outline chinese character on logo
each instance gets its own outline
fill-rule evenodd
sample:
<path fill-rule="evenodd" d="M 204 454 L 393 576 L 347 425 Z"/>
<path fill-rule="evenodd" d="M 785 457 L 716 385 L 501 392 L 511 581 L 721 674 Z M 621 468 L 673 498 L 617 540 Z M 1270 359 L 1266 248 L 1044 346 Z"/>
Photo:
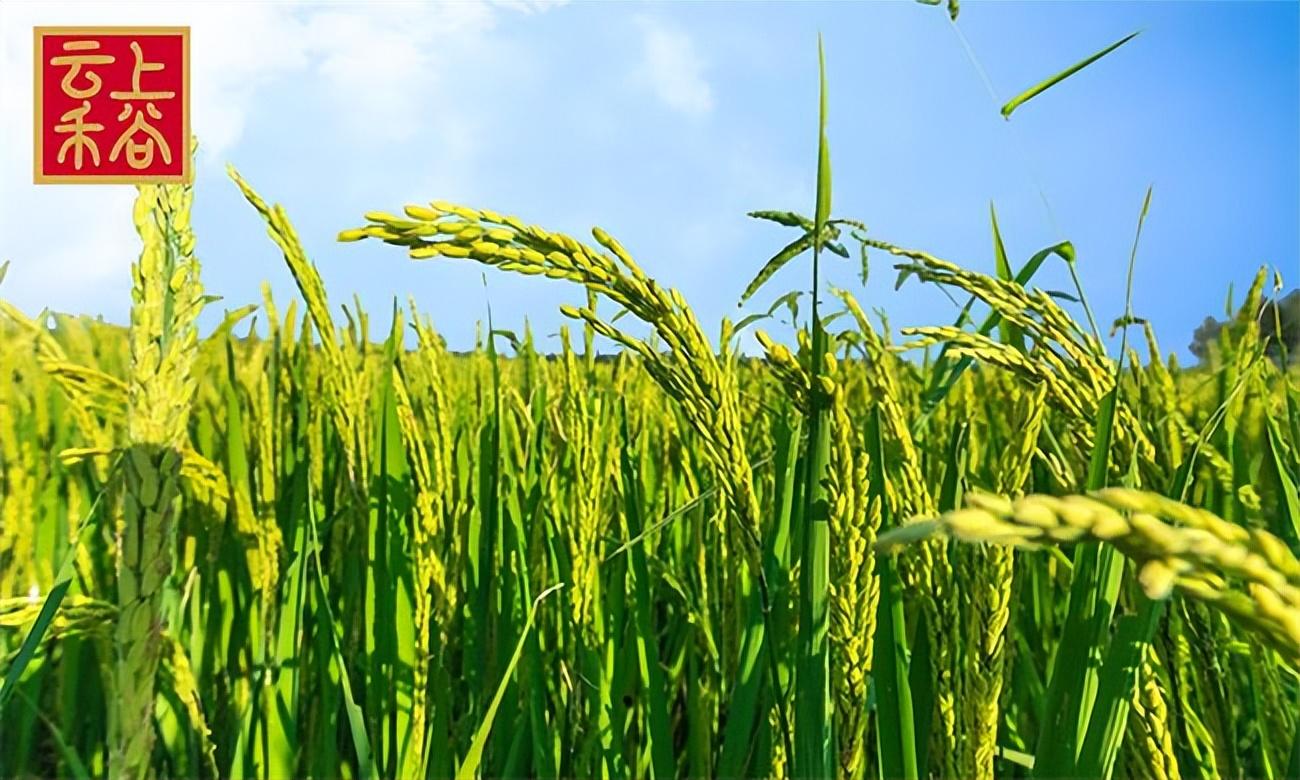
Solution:
<path fill-rule="evenodd" d="M 190 180 L 189 71 L 189 28 L 63 28 L 39 27 L 34 29 L 35 91 L 35 181 L 39 183 L 108 183 L 185 182 Z"/>

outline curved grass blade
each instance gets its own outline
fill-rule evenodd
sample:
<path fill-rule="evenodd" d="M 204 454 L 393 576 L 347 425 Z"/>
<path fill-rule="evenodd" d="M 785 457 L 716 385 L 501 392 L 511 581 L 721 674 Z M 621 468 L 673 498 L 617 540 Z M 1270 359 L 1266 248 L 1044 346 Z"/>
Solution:
<path fill-rule="evenodd" d="M 930 0 L 915 0 L 919 3 L 932 6 L 938 6 L 945 3 L 949 17 L 952 22 L 956 21 L 960 11 L 959 0 Z"/>
<path fill-rule="evenodd" d="M 18 691 L 19 699 L 47 728 L 56 749 L 74 780 L 91 780 L 91 776 L 84 763 L 62 733 L 57 724 L 50 719 L 27 694 Z M 4 269 L 0 268 L 0 274 Z"/>
<path fill-rule="evenodd" d="M 737 322 L 733 329 L 733 338 L 749 326 L 761 320 L 772 318 L 779 307 L 785 306 L 790 313 L 791 325 L 794 325 L 798 317 L 798 299 L 803 293 L 799 290 L 791 290 L 778 298 L 771 304 L 766 312 L 761 312 L 748 315 Z"/>
<path fill-rule="evenodd" d="M 470 780 L 475 777 L 482 759 L 483 751 L 492 727 L 495 716 L 521 657 L 526 641 L 533 626 L 540 603 L 550 595 L 563 587 L 563 583 L 558 583 L 541 592 L 534 600 L 522 633 L 503 675 L 502 681 L 486 711 L 483 719 L 475 733 L 465 758 L 456 774 L 456 780 Z"/>
<path fill-rule="evenodd" d="M 309 485 L 307 504 L 317 582 L 320 589 L 321 603 L 328 621 L 326 628 L 331 640 L 333 660 L 338 668 L 350 733 L 360 769 L 360 775 L 368 780 L 378 780 L 378 772 L 372 760 L 370 745 L 365 728 L 364 715 L 354 698 L 350 680 L 338 637 L 335 618 L 329 602 L 329 595 L 323 572 L 323 566 L 320 556 L 321 544 L 315 515 L 314 502 Z"/>
<path fill-rule="evenodd" d="M 747 768 L 755 751 L 755 736 L 761 714 L 770 709 L 773 700 L 782 697 L 779 671 L 781 646 L 774 638 L 782 629 L 784 611 L 782 594 L 790 580 L 790 533 L 797 489 L 798 453 L 802 429 L 802 417 L 781 415 L 775 455 L 775 471 L 779 493 L 775 500 L 776 510 L 772 531 L 764 536 L 764 576 L 771 589 L 767 596 L 774 607 L 771 614 L 764 615 L 761 577 L 749 599 L 749 613 L 741 640 L 741 647 L 735 682 L 731 694 L 721 753 L 717 765 L 715 776 L 722 777 L 754 776 Z M 784 703 L 777 703 L 778 712 L 783 712 Z"/>
<path fill-rule="evenodd" d="M 210 335 L 208 339 L 223 338 L 228 334 L 243 320 L 259 308 L 258 304 L 249 304 L 233 310 L 227 310 L 220 325 Z M 255 325 L 256 319 L 250 324 Z"/>
<path fill-rule="evenodd" d="M 1009 119 L 1012 113 L 1020 106 L 1117 49 L 1141 33 L 1140 29 L 1075 64 L 1037 84 L 1013 98 L 1001 107 L 1000 112 L 1005 119 Z"/>
<path fill-rule="evenodd" d="M 18 683 L 43 639 L 64 598 L 76 573 L 76 555 L 80 546 L 94 528 L 93 519 L 107 490 L 101 490 L 88 510 L 74 541 L 69 547 L 60 565 L 57 579 L 46 597 L 38 615 L 19 648 L 0 686 L 0 712 L 2 712 L 16 689 Z M 114 465 L 113 472 L 121 460 L 120 456 Z"/>
<path fill-rule="evenodd" d="M 1271 417 L 1265 417 L 1265 424 L 1269 447 L 1268 451 L 1269 457 L 1265 460 L 1277 482 L 1278 491 L 1284 511 L 1278 521 L 1275 531 L 1295 548 L 1300 547 L 1300 493 L 1286 466 L 1283 445 L 1284 440 L 1276 421 Z"/>

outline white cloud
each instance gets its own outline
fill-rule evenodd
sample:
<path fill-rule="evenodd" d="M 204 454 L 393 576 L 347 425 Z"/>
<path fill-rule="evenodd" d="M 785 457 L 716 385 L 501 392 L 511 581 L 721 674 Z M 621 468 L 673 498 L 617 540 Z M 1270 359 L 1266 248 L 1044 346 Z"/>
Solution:
<path fill-rule="evenodd" d="M 634 80 L 647 88 L 671 109 L 687 114 L 700 115 L 708 113 L 713 107 L 712 89 L 704 76 L 705 64 L 697 52 L 693 40 L 686 32 L 672 28 L 660 21 L 640 15 L 635 22 L 641 33 L 642 58 L 634 72 Z"/>
<path fill-rule="evenodd" d="M 125 269 L 140 250 L 130 217 L 134 191 L 126 187 L 60 187 L 58 192 L 28 185 L 31 190 L 22 202 L 10 201 L 7 194 L 16 188 L 5 186 L 6 197 L 0 200 L 0 261 L 11 260 L 12 265 L 0 289 L 0 294 L 32 313 L 47 305 L 69 312 L 107 300 L 123 304 L 113 314 L 126 310 L 130 281 Z"/>
<path fill-rule="evenodd" d="M 331 9 L 313 14 L 304 26 L 302 41 L 325 86 L 333 93 L 343 123 L 368 141 L 406 139 L 422 129 L 419 122 L 432 102 L 442 110 L 453 108 L 438 100 L 448 79 L 454 76 L 457 61 L 484 44 L 484 35 L 496 25 L 496 11 L 489 5 L 473 3 L 414 5 L 399 3 L 374 3 L 361 8 Z"/>

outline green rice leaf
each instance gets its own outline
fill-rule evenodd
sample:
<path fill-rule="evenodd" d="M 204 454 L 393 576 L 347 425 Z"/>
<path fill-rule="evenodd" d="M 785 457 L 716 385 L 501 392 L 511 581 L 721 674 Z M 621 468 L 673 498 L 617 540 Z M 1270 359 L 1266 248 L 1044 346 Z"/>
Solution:
<path fill-rule="evenodd" d="M 1000 231 L 994 206 L 990 201 L 990 216 L 994 247 L 995 271 L 997 278 L 1010 283 L 1014 278 Z M 1018 326 L 1003 321 L 999 318 L 998 326 L 1000 338 L 1003 342 L 1014 346 L 1021 351 L 1025 351 L 1023 332 Z"/>
<path fill-rule="evenodd" d="M 15 691 L 34 655 L 44 638 L 76 574 L 76 553 L 81 544 L 85 542 L 97 526 L 92 520 L 98 516 L 98 508 L 107 491 L 101 490 L 81 521 L 75 540 L 68 548 L 60 565 L 54 584 L 44 598 L 41 609 L 14 656 L 0 685 L 0 712 L 2 712 Z"/>
<path fill-rule="evenodd" d="M 1000 111 L 1004 118 L 1009 119 L 1011 115 L 1018 107 L 1109 54 L 1137 36 L 1142 31 L 1138 31 L 1128 35 L 1116 42 L 1024 91 L 1003 105 Z"/>
<path fill-rule="evenodd" d="M 490 734 L 498 710 L 524 649 L 526 641 L 533 627 L 539 606 L 543 600 L 563 587 L 563 583 L 556 583 L 537 595 L 532 604 L 522 633 L 507 665 L 502 679 L 491 702 L 487 708 L 482 721 L 473 736 L 469 750 L 456 773 L 457 780 L 471 780 L 478 775 L 485 745 Z"/>

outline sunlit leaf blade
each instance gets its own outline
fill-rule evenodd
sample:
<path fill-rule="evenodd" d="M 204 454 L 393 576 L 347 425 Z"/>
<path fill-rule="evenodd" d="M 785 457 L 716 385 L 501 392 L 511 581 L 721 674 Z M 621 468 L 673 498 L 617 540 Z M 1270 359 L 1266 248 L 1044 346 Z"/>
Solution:
<path fill-rule="evenodd" d="M 995 272 L 998 279 L 1009 282 L 1014 278 L 1000 230 L 994 205 L 990 201 L 990 216 L 994 247 Z M 1024 351 L 1023 335 L 1018 327 L 1011 323 L 999 321 L 998 326 L 1000 337 L 1004 343 L 1011 344 Z"/>
<path fill-rule="evenodd" d="M 637 627 L 636 638 L 638 667 L 646 693 L 648 730 L 652 775 L 657 780 L 665 780 L 673 775 L 674 762 L 667 690 L 658 649 L 654 639 L 657 634 L 653 608 L 649 569 L 645 549 L 641 544 L 630 547 L 631 566 L 634 577 L 634 619 Z M 624 490 L 624 510 L 628 536 L 635 539 L 643 532 L 641 483 L 636 465 L 635 441 L 629 427 L 627 406 L 625 400 L 621 417 L 621 432 L 620 473 Z"/>
<path fill-rule="evenodd" d="M 1140 615 L 1125 615 L 1119 619 L 1102 669 L 1098 687 L 1097 704 L 1088 733 L 1082 746 L 1078 763 L 1080 777 L 1107 777 L 1123 738 L 1129 710 L 1129 699 L 1137 680 L 1142 657 L 1159 616 L 1163 603 L 1145 599 Z"/>
<path fill-rule="evenodd" d="M 1010 118 L 1011 114 L 1020 106 L 1095 62 L 1117 49 L 1138 35 L 1142 31 L 1136 31 L 1075 64 L 1037 84 L 1013 98 L 1001 107 L 1000 111 L 1004 118 Z"/>
<path fill-rule="evenodd" d="M 491 335 L 503 338 L 510 344 L 511 348 L 517 351 L 521 348 L 522 343 L 518 335 L 513 331 L 509 329 L 496 328 L 491 330 Z"/>
<path fill-rule="evenodd" d="M 820 110 L 819 115 L 819 136 L 816 209 L 814 219 L 816 235 L 820 236 L 830 218 L 831 208 L 831 192 L 832 184 L 829 147 L 826 132 L 828 109 L 828 97 L 826 85 L 824 49 L 819 35 Z"/>
<path fill-rule="evenodd" d="M 994 247 L 995 271 L 998 279 L 1005 281 L 1011 281 L 1014 277 L 1007 256 L 1002 236 L 1000 230 L 994 205 L 990 202 L 990 216 Z"/>
<path fill-rule="evenodd" d="M 770 317 L 770 313 L 766 312 L 757 312 L 744 317 L 735 324 L 733 331 L 733 335 L 738 335 L 746 328 L 754 323 Z"/>
<path fill-rule="evenodd" d="M 773 317 L 778 308 L 785 307 L 790 314 L 790 324 L 794 325 L 797 321 L 799 308 L 798 303 L 799 298 L 803 293 L 798 289 L 789 291 L 775 299 L 766 311 L 751 314 L 741 319 L 733 329 L 733 334 L 738 334 L 746 328 L 756 322 Z"/>
<path fill-rule="evenodd" d="M 797 321 L 799 314 L 799 300 L 803 294 L 803 291 L 795 289 L 787 292 L 774 300 L 768 311 L 769 314 L 774 314 L 777 308 L 784 306 L 789 313 L 792 325 Z"/>
<path fill-rule="evenodd" d="M 899 291 L 909 278 L 916 273 L 916 266 L 909 264 L 903 264 L 898 267 L 898 273 L 894 285 L 894 290 Z"/>
<path fill-rule="evenodd" d="M 213 337 L 223 338 L 228 334 L 243 320 L 256 311 L 259 307 L 253 303 L 240 308 L 226 312 L 221 323 L 213 332 Z M 255 326 L 255 319 L 253 323 Z"/>

